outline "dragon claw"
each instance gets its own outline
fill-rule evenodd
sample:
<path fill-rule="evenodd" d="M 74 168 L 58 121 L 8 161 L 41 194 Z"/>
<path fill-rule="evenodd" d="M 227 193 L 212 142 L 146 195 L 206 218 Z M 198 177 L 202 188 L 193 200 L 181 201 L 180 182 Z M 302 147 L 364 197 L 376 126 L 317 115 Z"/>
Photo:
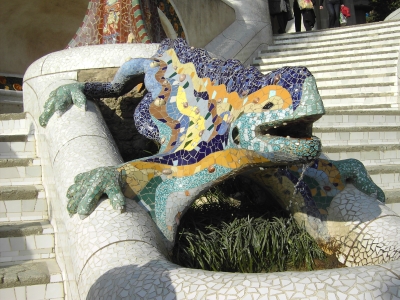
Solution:
<path fill-rule="evenodd" d="M 79 214 L 79 218 L 82 220 L 86 219 L 88 216 L 88 215 Z"/>
<path fill-rule="evenodd" d="M 49 97 L 44 106 L 44 110 L 39 119 L 41 127 L 46 127 L 50 119 L 54 113 L 60 118 L 64 112 L 66 112 L 71 105 L 74 104 L 81 109 L 86 110 L 86 98 L 83 92 L 84 87 L 84 83 L 73 83 L 58 87 L 58 88 L 50 93 Z"/>
<path fill-rule="evenodd" d="M 113 167 L 101 167 L 84 173 L 78 174 L 75 178 L 75 184 L 71 185 L 67 192 L 67 196 L 69 199 L 68 206 L 68 210 L 71 216 L 77 212 L 82 220 L 89 215 L 95 208 L 102 194 L 107 194 L 110 200 L 112 207 L 122 213 L 125 211 L 125 198 L 122 193 L 121 189 L 122 183 L 120 173 Z"/>

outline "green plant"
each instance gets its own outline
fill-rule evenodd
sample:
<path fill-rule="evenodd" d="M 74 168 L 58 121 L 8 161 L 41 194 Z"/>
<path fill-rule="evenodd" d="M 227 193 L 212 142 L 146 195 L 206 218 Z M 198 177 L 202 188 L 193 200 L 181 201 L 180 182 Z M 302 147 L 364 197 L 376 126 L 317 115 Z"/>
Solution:
<path fill-rule="evenodd" d="M 399 8 L 400 8 L 400 0 L 369 0 L 369 4 L 372 8 L 368 17 L 367 18 L 367 22 L 373 22 L 382 21 L 392 12 Z"/>
<path fill-rule="evenodd" d="M 251 273 L 279 271 L 284 271 L 290 269 L 313 269 L 315 259 L 325 259 L 325 254 L 318 246 L 317 242 L 308 234 L 303 226 L 298 225 L 292 217 L 283 217 L 284 213 L 275 209 L 275 213 L 263 214 L 262 211 L 268 211 L 265 207 L 260 209 L 260 204 L 248 204 L 238 203 L 226 196 L 217 188 L 209 192 L 202 198 L 195 203 L 187 213 L 187 219 L 183 220 L 177 243 L 174 249 L 174 262 L 187 267 L 216 271 Z"/>

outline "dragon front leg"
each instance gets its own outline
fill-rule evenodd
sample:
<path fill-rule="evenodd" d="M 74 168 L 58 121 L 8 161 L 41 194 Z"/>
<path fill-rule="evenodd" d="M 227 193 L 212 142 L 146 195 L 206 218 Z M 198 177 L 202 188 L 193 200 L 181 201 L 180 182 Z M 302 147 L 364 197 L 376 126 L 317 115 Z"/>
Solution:
<path fill-rule="evenodd" d="M 81 218 L 84 218 L 90 214 L 95 208 L 100 198 L 103 194 L 107 194 L 114 209 L 124 211 L 125 207 L 125 198 L 120 189 L 124 187 L 125 177 L 125 171 L 120 172 L 119 173 L 115 167 L 101 167 L 84 173 L 78 174 L 75 178 L 74 184 L 70 186 L 67 192 L 68 202 L 67 209 L 70 215 L 78 213 Z"/>

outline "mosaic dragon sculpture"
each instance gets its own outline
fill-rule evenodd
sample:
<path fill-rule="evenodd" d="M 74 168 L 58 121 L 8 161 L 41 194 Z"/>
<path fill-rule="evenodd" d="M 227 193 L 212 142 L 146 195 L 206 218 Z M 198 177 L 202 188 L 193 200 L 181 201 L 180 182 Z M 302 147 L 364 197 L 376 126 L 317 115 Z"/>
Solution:
<path fill-rule="evenodd" d="M 139 132 L 145 136 L 156 141 L 161 145 L 158 154 L 119 165 L 103 167 L 77 175 L 74 183 L 68 190 L 68 210 L 71 215 L 78 213 L 82 218 L 93 211 L 101 195 L 107 194 L 114 208 L 123 210 L 126 197 L 135 200 L 144 206 L 163 234 L 169 246 L 173 245 L 177 227 L 182 216 L 196 198 L 211 187 L 230 177 L 241 175 L 251 179 L 267 190 L 300 221 L 304 221 L 308 230 L 315 238 L 328 240 L 329 236 L 323 223 L 326 218 L 328 207 L 334 196 L 341 192 L 349 180 L 363 193 L 374 196 L 383 203 L 384 197 L 382 190 L 373 183 L 362 164 L 356 160 L 332 161 L 318 158 L 321 152 L 321 141 L 312 135 L 312 124 L 324 114 L 324 109 L 314 77 L 305 67 L 283 67 L 263 76 L 255 67 L 244 68 L 238 60 L 224 61 L 212 58 L 205 50 L 189 47 L 183 39 L 167 40 L 161 43 L 158 51 L 151 59 L 139 58 L 131 59 L 120 67 L 112 82 L 75 83 L 60 87 L 51 93 L 40 119 L 41 126 L 45 127 L 54 113 L 62 114 L 73 104 L 85 110 L 86 98 L 114 97 L 125 94 L 132 89 L 137 82 L 137 78 L 144 75 L 144 83 L 148 92 L 135 110 L 134 119 Z"/>

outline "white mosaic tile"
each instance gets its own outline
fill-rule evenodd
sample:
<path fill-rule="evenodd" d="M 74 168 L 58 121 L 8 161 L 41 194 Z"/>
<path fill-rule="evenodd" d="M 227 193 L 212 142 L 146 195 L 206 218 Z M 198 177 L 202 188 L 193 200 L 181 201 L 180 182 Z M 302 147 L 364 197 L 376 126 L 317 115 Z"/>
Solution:
<path fill-rule="evenodd" d="M 38 59 L 29 66 L 24 75 L 24 80 L 42 75 L 42 67 L 44 62 L 47 58 L 47 55 Z M 25 89 L 24 87 L 24 91 L 25 93 Z"/>
<path fill-rule="evenodd" d="M 157 50 L 159 44 L 115 44 L 113 45 L 85 46 L 64 50 L 49 54 L 43 62 L 41 61 L 38 63 L 43 63 L 41 70 L 41 75 L 71 71 L 74 71 L 80 69 L 99 68 L 120 66 L 128 57 L 148 57 Z M 28 80 L 36 75 L 29 73 L 25 74 L 24 81 Z M 37 68 L 36 66 L 30 67 Z"/>

